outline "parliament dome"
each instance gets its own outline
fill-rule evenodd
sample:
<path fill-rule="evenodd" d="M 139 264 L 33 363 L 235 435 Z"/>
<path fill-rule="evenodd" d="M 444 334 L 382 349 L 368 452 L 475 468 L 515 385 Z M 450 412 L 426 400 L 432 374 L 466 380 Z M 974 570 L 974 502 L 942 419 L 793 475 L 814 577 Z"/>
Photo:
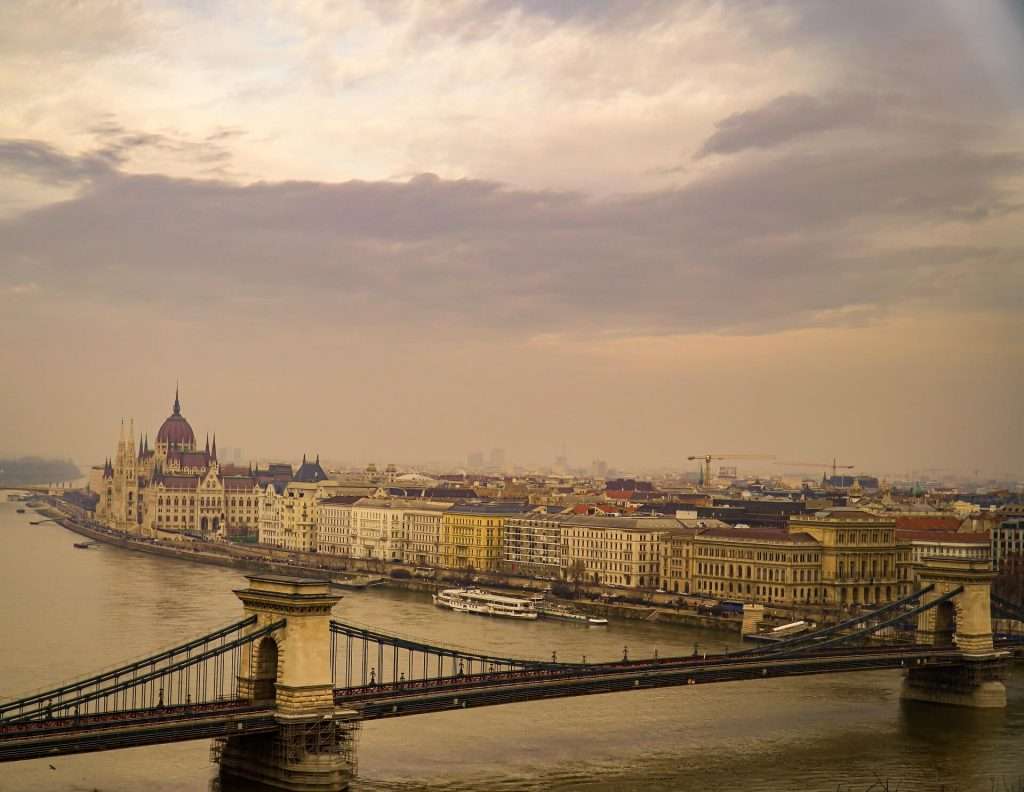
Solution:
<path fill-rule="evenodd" d="M 174 448 L 184 450 L 192 450 L 195 446 L 195 437 L 191 426 L 181 413 L 180 402 L 176 391 L 172 414 L 163 422 L 156 436 L 156 443 L 161 444 L 166 444 L 168 448 Z"/>

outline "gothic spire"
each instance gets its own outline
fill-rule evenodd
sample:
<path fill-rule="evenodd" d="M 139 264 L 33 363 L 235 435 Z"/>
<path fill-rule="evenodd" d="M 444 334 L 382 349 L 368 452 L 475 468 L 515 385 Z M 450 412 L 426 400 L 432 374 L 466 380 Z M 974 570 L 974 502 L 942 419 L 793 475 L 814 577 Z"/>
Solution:
<path fill-rule="evenodd" d="M 177 382 L 176 385 L 175 398 L 173 406 L 173 415 L 180 415 L 181 411 L 179 395 L 179 388 Z"/>
<path fill-rule="evenodd" d="M 212 452 L 212 457 L 215 461 L 217 458 L 217 453 L 216 436 L 215 431 L 213 435 Z"/>
<path fill-rule="evenodd" d="M 210 453 L 210 440 L 209 433 L 207 433 L 206 437 L 205 450 L 207 455 L 211 454 Z"/>

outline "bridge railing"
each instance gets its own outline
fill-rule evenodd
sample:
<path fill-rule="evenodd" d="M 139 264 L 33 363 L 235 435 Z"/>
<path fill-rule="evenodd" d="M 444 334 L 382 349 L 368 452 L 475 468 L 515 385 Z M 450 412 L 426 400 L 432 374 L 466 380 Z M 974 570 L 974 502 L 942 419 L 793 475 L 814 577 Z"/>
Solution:
<path fill-rule="evenodd" d="M 492 655 L 455 647 L 428 643 L 410 638 L 385 634 L 369 627 L 331 621 L 331 659 L 334 687 L 339 688 L 361 688 L 375 685 L 460 677 L 480 673 L 493 673 L 546 668 L 554 669 L 576 667 L 580 664 Z"/>
<path fill-rule="evenodd" d="M 0 704 L 0 730 L 10 724 L 67 719 L 75 720 L 119 713 L 175 707 L 186 707 L 238 699 L 238 677 L 243 668 L 243 647 L 285 625 L 283 620 L 251 632 L 244 630 L 255 623 L 255 617 L 251 617 L 175 647 L 91 677 L 67 683 L 51 690 L 38 693 Z"/>

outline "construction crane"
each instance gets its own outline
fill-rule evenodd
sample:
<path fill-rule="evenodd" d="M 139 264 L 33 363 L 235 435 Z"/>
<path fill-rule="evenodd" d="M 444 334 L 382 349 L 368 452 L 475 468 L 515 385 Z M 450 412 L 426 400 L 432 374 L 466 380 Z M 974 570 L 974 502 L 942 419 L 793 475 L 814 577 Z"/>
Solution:
<path fill-rule="evenodd" d="M 711 464 L 712 460 L 736 459 L 775 459 L 774 455 L 746 454 L 704 454 L 688 456 L 686 460 L 693 461 L 703 462 L 703 466 L 701 469 L 701 478 L 700 485 L 709 487 L 712 480 L 711 471 Z"/>
<path fill-rule="evenodd" d="M 778 461 L 774 463 L 785 466 L 801 466 L 819 468 L 825 468 L 829 467 L 829 463 L 814 463 L 800 462 Z M 839 469 L 848 470 L 854 469 L 856 465 L 837 465 L 837 458 L 833 458 L 831 465 L 832 473 L 832 477 L 835 478 Z"/>

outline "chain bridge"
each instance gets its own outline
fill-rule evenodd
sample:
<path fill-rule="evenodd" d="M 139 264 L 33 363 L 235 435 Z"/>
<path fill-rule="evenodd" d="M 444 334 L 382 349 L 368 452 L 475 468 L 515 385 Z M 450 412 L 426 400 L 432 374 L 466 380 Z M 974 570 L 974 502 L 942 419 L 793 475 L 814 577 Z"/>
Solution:
<path fill-rule="evenodd" d="M 0 762 L 198 739 L 211 739 L 222 773 L 286 790 L 345 790 L 355 770 L 355 736 L 362 721 L 562 697 L 805 675 L 891 669 L 904 673 L 903 698 L 970 707 L 1006 707 L 1004 679 L 1013 638 L 993 633 L 993 623 L 1024 625 L 1024 609 L 991 595 L 988 564 L 956 559 L 929 559 L 920 571 L 921 588 L 908 597 L 828 627 L 768 645 L 721 654 L 621 659 L 611 662 L 560 662 L 555 658 L 512 658 L 422 642 L 335 620 L 330 615 L 341 596 L 325 581 L 251 575 L 247 587 L 236 591 L 245 611 L 242 619 L 206 635 L 88 677 L 0 704 Z"/>

